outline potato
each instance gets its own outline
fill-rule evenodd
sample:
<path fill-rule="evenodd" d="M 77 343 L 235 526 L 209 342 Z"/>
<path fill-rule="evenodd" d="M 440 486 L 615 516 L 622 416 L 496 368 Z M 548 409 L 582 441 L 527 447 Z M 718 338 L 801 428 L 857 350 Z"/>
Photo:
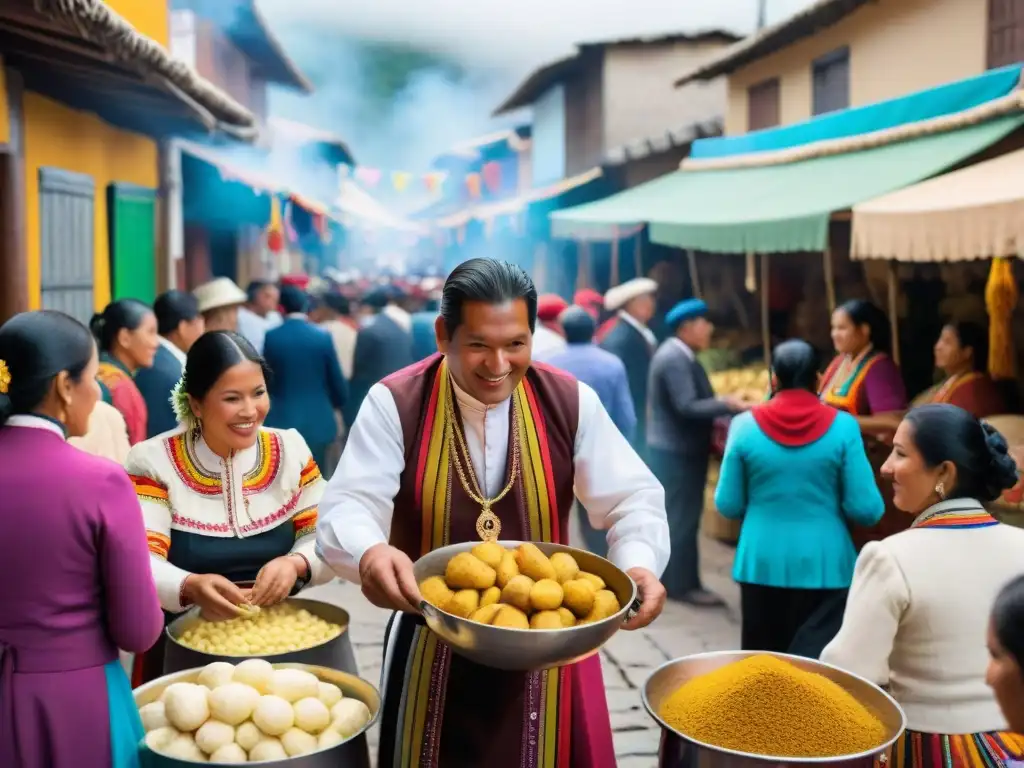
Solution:
<path fill-rule="evenodd" d="M 471 550 L 471 554 L 479 559 L 493 569 L 497 569 L 502 559 L 505 552 L 504 548 L 495 541 L 486 541 L 477 545 Z"/>
<path fill-rule="evenodd" d="M 470 620 L 484 624 L 491 624 L 494 618 L 501 608 L 502 604 L 489 604 L 478 609 L 470 616 Z"/>
<path fill-rule="evenodd" d="M 468 618 L 479 608 L 479 593 L 474 589 L 463 589 L 453 594 L 455 595 L 442 607 L 442 610 L 450 614 L 463 618 Z"/>
<path fill-rule="evenodd" d="M 502 590 L 497 585 L 484 590 L 480 594 L 480 606 L 482 607 L 498 603 L 500 600 Z"/>
<path fill-rule="evenodd" d="M 248 762 L 248 758 L 246 752 L 241 746 L 236 743 L 231 743 L 223 746 L 210 755 L 210 762 L 222 764 L 244 764 Z"/>
<path fill-rule="evenodd" d="M 176 729 L 170 726 L 162 726 L 146 733 L 145 740 L 146 746 L 153 751 L 160 752 L 178 736 L 180 735 Z"/>
<path fill-rule="evenodd" d="M 546 579 L 555 579 L 556 573 L 550 561 L 536 545 L 527 542 L 520 545 L 515 551 L 516 562 L 520 573 L 529 577 L 535 581 Z"/>
<path fill-rule="evenodd" d="M 329 709 L 344 697 L 339 687 L 331 683 L 327 683 L 320 681 L 318 685 L 318 699 Z"/>
<path fill-rule="evenodd" d="M 295 757 L 313 752 L 318 749 L 318 742 L 316 736 L 296 727 L 292 727 L 279 738 L 285 751 L 289 757 Z"/>
<path fill-rule="evenodd" d="M 578 579 L 582 579 L 588 582 L 597 590 L 603 589 L 607 586 L 602 578 L 596 575 L 584 571 L 580 571 L 577 577 Z"/>
<path fill-rule="evenodd" d="M 524 613 L 530 610 L 530 594 L 535 582 L 529 577 L 525 575 L 519 575 L 512 578 L 504 588 L 501 595 L 501 602 L 514 606 Z"/>
<path fill-rule="evenodd" d="M 345 698 L 331 709 L 332 722 L 328 730 L 336 731 L 344 738 L 349 738 L 365 727 L 371 717 L 370 712 L 366 704 L 358 699 Z"/>
<path fill-rule="evenodd" d="M 506 550 L 497 569 L 497 586 L 503 589 L 511 579 L 520 574 L 514 553 Z"/>
<path fill-rule="evenodd" d="M 454 593 L 445 582 L 444 576 L 434 576 L 426 579 L 419 584 L 419 590 L 425 601 L 434 606 L 440 608 L 450 600 Z"/>
<path fill-rule="evenodd" d="M 243 723 L 236 728 L 235 737 L 235 742 L 248 752 L 263 738 L 263 734 L 259 730 L 257 726 L 250 720 Z"/>
<path fill-rule="evenodd" d="M 311 673 L 303 670 L 285 668 L 275 670 L 268 687 L 269 694 L 282 698 L 290 703 L 294 703 L 305 698 L 316 698 L 319 693 L 319 679 Z"/>
<path fill-rule="evenodd" d="M 564 628 L 561 618 L 557 610 L 542 610 L 530 617 L 530 629 L 560 629 Z"/>
<path fill-rule="evenodd" d="M 536 582 L 531 589 L 529 597 L 531 608 L 536 611 L 553 611 L 561 606 L 563 598 L 563 588 L 557 581 L 550 579 L 543 579 Z"/>
<path fill-rule="evenodd" d="M 319 735 L 318 740 L 318 749 L 323 750 L 327 749 L 341 743 L 345 740 L 343 736 L 335 730 L 328 728 Z"/>
<path fill-rule="evenodd" d="M 253 713 L 252 720 L 262 733 L 268 736 L 278 736 L 289 730 L 294 724 L 294 711 L 291 703 L 283 698 L 273 695 L 266 695 L 261 697 Z"/>
<path fill-rule="evenodd" d="M 171 726 L 181 732 L 192 732 L 201 726 L 209 717 L 209 708 L 206 691 L 198 685 L 186 683 L 174 683 L 166 689 L 164 701 L 165 715 Z"/>
<path fill-rule="evenodd" d="M 595 591 L 591 583 L 583 579 L 573 579 L 562 585 L 564 594 L 563 599 L 563 605 L 567 608 L 577 617 L 582 617 L 588 615 L 593 607 Z"/>
<path fill-rule="evenodd" d="M 284 760 L 288 758 L 288 755 L 279 739 L 272 737 L 264 737 L 257 743 L 249 753 L 249 758 L 251 762 L 269 761 L 276 760 Z"/>
<path fill-rule="evenodd" d="M 147 733 L 170 725 L 165 712 L 164 704 L 159 701 L 155 701 L 140 708 L 139 713 L 143 726 L 145 732 Z"/>
<path fill-rule="evenodd" d="M 524 629 L 529 629 L 529 620 L 524 612 L 511 605 L 503 604 L 492 622 L 492 626 L 498 626 L 507 628 Z"/>
<path fill-rule="evenodd" d="M 204 685 L 212 690 L 224 685 L 232 681 L 235 669 L 234 665 L 226 662 L 212 662 L 204 667 L 200 672 L 196 680 L 197 684 Z"/>
<path fill-rule="evenodd" d="M 329 726 L 331 718 L 329 708 L 318 698 L 305 698 L 293 704 L 295 726 L 303 731 L 313 734 L 317 734 Z"/>
<path fill-rule="evenodd" d="M 224 746 L 235 742 L 235 727 L 216 720 L 208 720 L 194 733 L 194 739 L 197 746 L 208 755 L 212 754 Z"/>
<path fill-rule="evenodd" d="M 445 581 L 452 590 L 465 589 L 471 589 L 482 590 L 494 585 L 496 580 L 496 574 L 495 570 L 468 552 L 456 554 L 448 563 L 445 572 Z"/>
<path fill-rule="evenodd" d="M 259 691 L 246 684 L 232 682 L 217 688 L 209 694 L 208 701 L 211 717 L 232 726 L 238 725 L 250 718 L 260 698 Z"/>
<path fill-rule="evenodd" d="M 556 552 L 550 557 L 550 561 L 555 571 L 557 581 L 561 584 L 575 578 L 580 570 L 578 565 L 574 558 L 570 554 L 563 552 Z"/>
<path fill-rule="evenodd" d="M 569 609 L 563 606 L 557 609 L 557 612 L 561 619 L 563 627 L 573 627 L 576 623 L 576 617 Z"/>
<path fill-rule="evenodd" d="M 615 594 L 608 590 L 600 590 L 595 593 L 593 606 L 590 612 L 580 620 L 580 623 L 591 623 L 602 620 L 611 616 L 618 612 L 621 607 Z"/>
<path fill-rule="evenodd" d="M 266 694 L 274 670 L 272 665 L 264 659 L 252 658 L 240 662 L 234 669 L 233 681 L 249 685 L 262 694 Z"/>

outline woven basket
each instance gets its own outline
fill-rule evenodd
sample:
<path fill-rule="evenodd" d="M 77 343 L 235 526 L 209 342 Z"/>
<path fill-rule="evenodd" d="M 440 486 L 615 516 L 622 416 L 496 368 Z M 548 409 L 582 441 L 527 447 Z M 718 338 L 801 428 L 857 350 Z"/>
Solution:
<path fill-rule="evenodd" d="M 707 484 L 705 489 L 704 508 L 701 524 L 701 529 L 704 535 L 727 544 L 734 544 L 738 541 L 741 524 L 740 520 L 730 520 L 722 516 L 717 510 L 714 503 L 714 495 L 719 476 L 720 464 L 718 458 L 712 458 L 709 467 Z"/>

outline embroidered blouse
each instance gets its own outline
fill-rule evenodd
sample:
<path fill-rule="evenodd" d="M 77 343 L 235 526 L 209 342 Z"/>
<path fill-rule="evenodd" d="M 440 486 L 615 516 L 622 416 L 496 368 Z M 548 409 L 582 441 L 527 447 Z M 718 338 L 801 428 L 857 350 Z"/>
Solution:
<path fill-rule="evenodd" d="M 320 499 L 326 485 L 306 443 L 296 430 L 260 429 L 256 444 L 224 460 L 213 452 L 198 433 L 182 429 L 144 441 L 132 449 L 125 464 L 143 509 L 154 577 L 164 610 L 181 612 L 180 588 L 189 573 L 188 564 L 197 564 L 213 550 L 214 562 L 204 561 L 205 572 L 216 572 L 238 581 L 252 579 L 266 561 L 289 552 L 303 555 L 311 567 L 309 585 L 326 582 L 333 574 L 315 555 L 315 531 Z M 272 540 L 269 550 L 256 542 Z M 291 530 L 287 537 L 281 536 L 285 524 Z M 224 541 L 221 550 L 210 538 Z M 175 539 L 181 538 L 182 547 L 175 549 Z M 198 546 L 190 537 L 201 537 Z"/>
<path fill-rule="evenodd" d="M 135 383 L 132 375 L 125 366 L 112 356 L 102 352 L 97 377 L 100 383 L 104 401 L 114 406 L 122 415 L 126 424 L 129 443 L 135 445 L 146 438 L 148 413 L 145 400 Z"/>

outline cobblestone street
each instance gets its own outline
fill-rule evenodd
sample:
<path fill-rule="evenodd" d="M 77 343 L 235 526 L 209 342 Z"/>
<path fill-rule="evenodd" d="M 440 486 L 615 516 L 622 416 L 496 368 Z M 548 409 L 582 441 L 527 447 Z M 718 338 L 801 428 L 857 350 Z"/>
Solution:
<path fill-rule="evenodd" d="M 730 577 L 733 549 L 712 540 L 701 538 L 702 566 L 706 586 L 726 599 L 728 609 L 700 610 L 670 602 L 661 617 L 644 631 L 617 633 L 601 652 L 619 768 L 655 768 L 659 736 L 657 728 L 642 708 L 640 689 L 649 672 L 666 660 L 697 652 L 738 647 L 738 590 Z M 355 585 L 335 582 L 309 591 L 311 596 L 342 605 L 352 616 L 352 636 L 361 675 L 375 684 L 379 684 L 384 629 L 389 613 L 369 604 Z M 370 735 L 371 748 L 375 754 L 378 736 L 376 727 Z"/>

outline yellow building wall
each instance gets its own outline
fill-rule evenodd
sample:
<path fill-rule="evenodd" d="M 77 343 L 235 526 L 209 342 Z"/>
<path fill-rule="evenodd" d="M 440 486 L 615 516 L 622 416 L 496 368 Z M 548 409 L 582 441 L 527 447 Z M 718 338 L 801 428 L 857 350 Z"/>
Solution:
<path fill-rule="evenodd" d="M 50 167 L 90 175 L 95 183 L 94 221 L 94 301 L 97 312 L 110 301 L 110 268 L 106 187 L 113 182 L 131 183 L 150 188 L 158 187 L 158 144 L 148 138 L 112 127 L 92 114 L 75 111 L 35 93 L 25 92 L 23 103 L 25 131 L 25 195 L 28 293 L 30 308 L 39 309 L 41 297 L 41 232 L 39 186 L 39 168 Z"/>
<path fill-rule="evenodd" d="M 819 57 L 846 45 L 850 52 L 850 106 L 858 106 L 888 99 L 980 74 L 986 70 L 987 22 L 987 0 L 883 0 L 863 6 L 837 24 L 730 74 L 725 133 L 731 135 L 745 133 L 748 128 L 748 87 L 778 76 L 780 83 L 780 122 L 784 125 L 812 118 L 812 62 Z"/>
<path fill-rule="evenodd" d="M 6 87 L 5 74 L 3 59 L 0 57 L 0 143 L 7 143 L 10 139 L 10 120 Z"/>
<path fill-rule="evenodd" d="M 108 5 L 133 25 L 138 31 L 154 40 L 166 48 L 169 43 L 169 17 L 168 4 L 166 0 L 105 0 Z M 220 0 L 226 3 L 228 0 Z"/>

